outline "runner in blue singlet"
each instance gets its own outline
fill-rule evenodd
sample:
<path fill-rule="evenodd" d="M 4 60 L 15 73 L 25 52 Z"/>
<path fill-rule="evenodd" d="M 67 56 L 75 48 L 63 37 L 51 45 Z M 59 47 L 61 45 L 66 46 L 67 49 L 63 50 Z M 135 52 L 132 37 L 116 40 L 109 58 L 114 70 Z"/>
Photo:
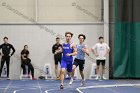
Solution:
<path fill-rule="evenodd" d="M 65 70 L 67 70 L 69 75 L 71 75 L 72 70 L 72 66 L 73 58 L 72 56 L 75 56 L 77 53 L 76 45 L 75 44 L 71 42 L 71 39 L 73 35 L 71 32 L 66 32 L 65 35 L 66 39 L 66 43 L 63 44 L 61 50 L 60 48 L 60 52 L 64 52 L 62 53 L 63 55 L 62 54 L 61 67 L 61 73 L 60 78 L 61 82 L 60 89 L 63 89 L 64 87 L 64 78 Z"/>

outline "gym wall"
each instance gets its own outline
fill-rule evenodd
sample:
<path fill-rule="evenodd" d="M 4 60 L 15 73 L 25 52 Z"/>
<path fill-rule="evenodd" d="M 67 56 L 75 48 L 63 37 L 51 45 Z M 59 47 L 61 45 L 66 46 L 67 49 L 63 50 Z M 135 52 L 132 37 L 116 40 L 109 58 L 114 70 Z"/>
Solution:
<path fill-rule="evenodd" d="M 77 39 L 78 34 L 82 33 L 86 35 L 87 37 L 86 41 L 84 42 L 87 44 L 90 51 L 91 57 L 93 57 L 93 54 L 91 52 L 91 48 L 94 44 L 98 42 L 98 37 L 102 35 L 103 37 L 104 35 L 104 25 L 101 21 L 101 0 L 66 0 L 58 0 L 45 0 L 21 0 L 23 1 L 15 0 L 1 0 L 0 3 L 1 3 L 0 8 L 1 13 L 0 18 L 0 44 L 4 43 L 3 42 L 3 37 L 5 36 L 9 37 L 9 43 L 13 44 L 16 50 L 15 56 L 11 57 L 10 71 L 10 75 L 12 79 L 19 79 L 19 76 L 21 72 L 20 61 L 20 53 L 23 48 L 23 47 L 26 43 L 29 47 L 30 52 L 30 56 L 32 60 L 32 64 L 38 68 L 43 69 L 45 63 L 50 63 L 50 64 L 52 68 L 53 77 L 55 76 L 54 71 L 54 66 L 53 55 L 51 52 L 52 45 L 56 42 L 55 41 L 56 36 L 64 37 L 64 33 L 67 31 L 70 31 L 74 33 L 74 35 L 72 41 L 76 43 L 78 43 L 78 37 Z M 95 62 L 95 60 L 93 61 L 86 57 L 85 75 L 87 79 L 88 78 L 89 78 L 91 67 L 92 62 Z M 40 70 L 36 69 L 35 70 L 35 76 L 37 77 L 41 75 L 42 74 Z M 48 31 L 44 30 L 44 26 L 48 28 L 50 30 Z M 106 70 L 106 77 L 108 78 L 109 72 L 108 74 L 108 70 Z M 107 69 L 108 67 L 108 59 L 107 61 Z M 43 25 L 38 25 L 38 23 L 40 23 Z M 62 44 L 63 40 L 61 40 Z M 79 75 L 78 73 L 78 77 L 79 79 Z M 34 20 L 29 20 L 32 19 Z"/>
<path fill-rule="evenodd" d="M 51 70 L 54 76 L 54 66 L 53 55 L 51 51 L 52 47 L 52 46 L 55 42 L 55 39 L 58 34 L 64 36 L 64 34 L 66 31 L 70 31 L 75 34 L 74 35 L 72 41 L 76 43 L 78 43 L 78 37 L 77 39 L 78 34 L 82 33 L 86 35 L 87 37 L 86 41 L 84 42 L 88 45 L 89 51 L 91 48 L 98 40 L 99 35 L 103 35 L 103 25 L 101 24 L 95 24 L 93 25 L 44 25 L 47 27 L 57 34 L 54 35 L 49 32 L 44 31 L 46 30 L 41 29 L 36 25 L 0 25 L 0 31 L 1 31 L 0 35 L 1 39 L 0 40 L 0 44 L 4 43 L 3 42 L 3 37 L 5 36 L 9 37 L 9 43 L 13 44 L 16 50 L 15 55 L 12 57 L 11 58 L 10 71 L 10 75 L 12 79 L 19 79 L 19 76 L 21 71 L 21 67 L 20 65 L 21 63 L 19 59 L 20 59 L 20 53 L 23 48 L 23 47 L 26 43 L 29 47 L 30 52 L 30 56 L 32 60 L 32 64 L 36 66 L 40 69 L 43 69 L 45 63 L 50 63 L 52 70 Z M 91 67 L 92 62 L 95 62 L 95 60 L 93 61 L 88 59 L 90 58 L 86 57 L 87 58 L 85 68 L 85 74 L 86 78 L 89 78 Z M 35 70 L 35 75 L 37 78 L 40 74 L 41 76 L 40 70 L 36 69 Z M 90 53 L 93 58 L 91 51 L 90 52 Z M 63 42 L 61 39 L 61 43 Z"/>

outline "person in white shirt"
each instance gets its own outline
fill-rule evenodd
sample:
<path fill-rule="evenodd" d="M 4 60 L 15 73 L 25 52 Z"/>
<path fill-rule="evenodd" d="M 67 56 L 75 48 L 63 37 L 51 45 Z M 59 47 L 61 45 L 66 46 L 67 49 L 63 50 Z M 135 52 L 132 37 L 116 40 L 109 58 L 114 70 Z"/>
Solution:
<path fill-rule="evenodd" d="M 96 71 L 97 71 L 97 75 L 96 79 L 106 79 L 104 78 L 105 68 L 105 64 L 106 58 L 109 53 L 110 49 L 108 45 L 105 43 L 104 44 L 104 39 L 101 35 L 99 38 L 99 42 L 95 44 L 92 48 L 92 50 L 96 58 L 96 62 L 97 66 Z M 102 68 L 101 70 L 99 70 L 100 68 L 100 63 Z"/>

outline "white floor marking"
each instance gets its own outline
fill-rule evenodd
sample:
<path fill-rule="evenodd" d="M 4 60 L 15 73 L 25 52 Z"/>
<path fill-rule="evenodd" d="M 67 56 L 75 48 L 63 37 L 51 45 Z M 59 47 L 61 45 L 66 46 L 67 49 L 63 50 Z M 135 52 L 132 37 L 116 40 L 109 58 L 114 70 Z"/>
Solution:
<path fill-rule="evenodd" d="M 98 88 L 105 88 L 118 87 L 127 87 L 131 86 L 129 87 L 134 86 L 140 86 L 140 84 L 118 84 L 114 85 L 100 85 L 94 86 L 80 87 L 75 89 L 80 93 L 84 93 L 80 90 L 85 89 Z"/>
<path fill-rule="evenodd" d="M 38 86 L 40 91 L 40 93 L 42 93 L 41 87 L 39 83 L 39 81 L 37 81 Z"/>
<path fill-rule="evenodd" d="M 4 93 L 6 93 L 7 90 L 12 83 L 12 81 L 9 82 L 9 83 L 5 88 L 3 92 Z"/>
<path fill-rule="evenodd" d="M 50 90 L 46 90 L 45 93 L 49 93 L 47 92 L 54 90 L 56 89 L 48 89 Z"/>
<path fill-rule="evenodd" d="M 21 91 L 31 89 L 39 89 L 37 88 L 25 88 L 27 89 L 22 89 L 14 90 L 14 92 L 12 93 L 18 93 L 16 92 Z"/>

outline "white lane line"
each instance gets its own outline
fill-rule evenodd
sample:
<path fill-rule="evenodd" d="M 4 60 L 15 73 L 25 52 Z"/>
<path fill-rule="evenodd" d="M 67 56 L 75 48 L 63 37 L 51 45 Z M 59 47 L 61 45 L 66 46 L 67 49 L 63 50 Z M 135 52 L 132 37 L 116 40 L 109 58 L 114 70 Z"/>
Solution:
<path fill-rule="evenodd" d="M 39 86 L 40 93 L 43 93 L 40 85 L 38 80 L 37 79 L 38 88 Z"/>
<path fill-rule="evenodd" d="M 94 86 L 80 87 L 75 89 L 80 93 L 84 93 L 80 90 L 85 89 L 89 89 L 94 88 L 92 89 L 97 88 L 105 88 L 118 87 L 127 87 L 131 86 L 129 87 L 134 86 L 140 86 L 140 84 L 118 84 L 114 85 L 100 85 Z"/>
<path fill-rule="evenodd" d="M 77 93 L 84 93 L 78 88 L 75 89 L 79 92 Z"/>
<path fill-rule="evenodd" d="M 37 88 L 25 88 L 27 89 L 22 89 L 14 90 L 13 93 L 17 93 L 18 91 L 22 91 L 30 89 L 39 89 Z"/>
<path fill-rule="evenodd" d="M 12 83 L 12 82 L 11 80 L 4 90 L 3 93 L 6 93 L 7 89 L 9 88 Z"/>
<path fill-rule="evenodd" d="M 13 91 L 13 93 L 17 93 L 18 91 L 22 91 L 32 89 L 33 90 L 38 89 L 38 85 L 36 88 L 31 88 L 19 89 Z M 49 91 L 52 90 L 51 88 Z M 46 88 L 45 86 L 44 88 Z M 43 87 L 42 86 L 42 88 L 43 88 Z"/>
<path fill-rule="evenodd" d="M 104 85 L 92 86 L 83 87 L 79 87 L 79 89 L 83 89 L 96 88 L 104 88 L 109 87 L 107 88 L 112 87 L 121 87 L 125 86 L 123 87 L 127 86 L 125 87 L 132 86 L 139 86 L 140 84 L 118 84 L 114 85 Z"/>
<path fill-rule="evenodd" d="M 67 85 L 63 88 L 66 89 L 72 89 L 74 87 L 78 87 L 76 86 L 69 87 L 71 86 Z M 48 89 L 50 90 L 46 90 L 45 93 L 49 93 L 49 91 L 53 91 L 56 90 L 54 91 L 58 90 L 62 90 L 60 89 Z"/>
<path fill-rule="evenodd" d="M 54 90 L 56 89 L 48 89 L 50 90 L 46 90 L 45 93 L 49 93 L 47 92 Z"/>

